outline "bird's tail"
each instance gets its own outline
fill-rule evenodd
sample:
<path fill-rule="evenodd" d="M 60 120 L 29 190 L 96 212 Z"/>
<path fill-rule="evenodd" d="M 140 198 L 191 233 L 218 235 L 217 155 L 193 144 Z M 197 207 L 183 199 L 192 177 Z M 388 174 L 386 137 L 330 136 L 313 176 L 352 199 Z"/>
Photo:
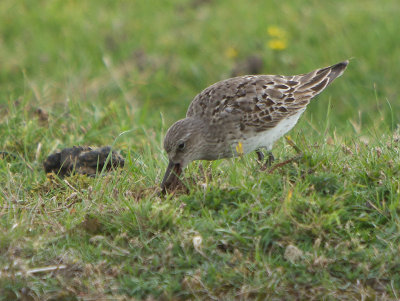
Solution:
<path fill-rule="evenodd" d="M 343 74 L 349 62 L 347 59 L 346 61 L 344 61 L 329 67 L 321 69 L 322 70 L 326 69 L 330 70 L 329 74 L 328 75 L 329 80 L 328 85 L 335 79 Z"/>
<path fill-rule="evenodd" d="M 300 83 L 298 88 L 298 92 L 303 93 L 311 94 L 312 98 L 324 90 L 327 86 L 333 82 L 333 80 L 342 75 L 346 68 L 349 62 L 348 60 L 347 60 L 340 63 L 327 67 L 315 70 L 307 74 L 299 75 L 297 79 Z"/>

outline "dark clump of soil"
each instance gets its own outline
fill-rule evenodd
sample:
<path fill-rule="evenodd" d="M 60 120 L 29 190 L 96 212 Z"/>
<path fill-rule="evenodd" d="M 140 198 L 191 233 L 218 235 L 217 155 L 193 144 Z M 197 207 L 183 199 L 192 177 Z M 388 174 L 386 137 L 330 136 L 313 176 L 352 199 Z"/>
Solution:
<path fill-rule="evenodd" d="M 9 159 L 16 159 L 17 157 L 16 155 L 6 151 L 0 151 L 0 159 L 4 160 Z"/>
<path fill-rule="evenodd" d="M 231 76 L 235 77 L 244 75 L 261 74 L 263 70 L 263 60 L 261 56 L 256 55 L 252 55 L 236 63 L 231 73 Z"/>
<path fill-rule="evenodd" d="M 74 172 L 79 174 L 83 174 L 93 176 L 98 172 L 101 172 L 105 165 L 105 170 L 109 171 L 111 169 L 124 166 L 124 160 L 120 154 L 115 151 L 112 151 L 110 146 L 93 149 L 91 147 L 83 146 L 76 146 L 64 149 L 47 157 L 43 164 L 46 173 L 50 173 L 52 172 L 62 177 L 67 176 Z"/>

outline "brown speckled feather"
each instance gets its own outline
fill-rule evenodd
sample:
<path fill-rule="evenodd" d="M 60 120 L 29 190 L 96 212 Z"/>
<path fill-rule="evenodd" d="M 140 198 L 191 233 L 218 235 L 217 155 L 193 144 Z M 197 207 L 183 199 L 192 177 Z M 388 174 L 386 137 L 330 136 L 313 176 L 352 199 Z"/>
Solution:
<path fill-rule="evenodd" d="M 293 76 L 267 75 L 251 75 L 232 78 L 218 82 L 204 90 L 195 97 L 188 109 L 186 117 L 198 117 L 208 120 L 209 124 L 221 125 L 228 123 L 234 123 L 238 125 L 241 131 L 261 132 L 274 127 L 282 120 L 300 111 L 304 111 L 310 100 L 325 89 L 334 79 L 342 74 L 349 62 L 346 61 L 329 67 L 318 69 L 309 73 Z"/>

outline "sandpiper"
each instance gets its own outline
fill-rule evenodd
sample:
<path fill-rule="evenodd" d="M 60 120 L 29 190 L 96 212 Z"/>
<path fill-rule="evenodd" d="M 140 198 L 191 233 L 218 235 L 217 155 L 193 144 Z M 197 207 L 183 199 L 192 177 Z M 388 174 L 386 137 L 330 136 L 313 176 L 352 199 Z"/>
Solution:
<path fill-rule="evenodd" d="M 271 151 L 274 142 L 292 129 L 312 98 L 324 90 L 333 80 L 343 74 L 348 64 L 348 60 L 329 67 L 318 69 L 306 74 L 290 76 L 272 75 L 250 75 L 231 78 L 218 82 L 207 88 L 197 95 L 190 104 L 185 118 L 176 122 L 168 129 L 164 141 L 164 147 L 168 155 L 169 163 L 161 185 L 163 190 L 175 185 L 183 169 L 191 162 L 195 160 L 213 160 L 238 156 L 256 150 L 259 160 L 263 160 L 264 156 L 261 150 L 266 149 L 269 153 L 268 163 L 274 160 Z"/>

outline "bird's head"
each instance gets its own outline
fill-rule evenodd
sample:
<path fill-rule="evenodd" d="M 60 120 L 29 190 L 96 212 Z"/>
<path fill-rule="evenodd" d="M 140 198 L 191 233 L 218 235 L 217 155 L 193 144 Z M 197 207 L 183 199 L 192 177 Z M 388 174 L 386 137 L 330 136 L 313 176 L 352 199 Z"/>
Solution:
<path fill-rule="evenodd" d="M 201 159 L 202 143 L 201 127 L 202 125 L 199 120 L 191 118 L 185 118 L 174 123 L 168 130 L 164 139 L 164 148 L 167 153 L 169 159 L 169 163 L 161 185 L 163 190 L 175 184 L 184 167 L 185 167 L 191 162 L 195 160 Z"/>

